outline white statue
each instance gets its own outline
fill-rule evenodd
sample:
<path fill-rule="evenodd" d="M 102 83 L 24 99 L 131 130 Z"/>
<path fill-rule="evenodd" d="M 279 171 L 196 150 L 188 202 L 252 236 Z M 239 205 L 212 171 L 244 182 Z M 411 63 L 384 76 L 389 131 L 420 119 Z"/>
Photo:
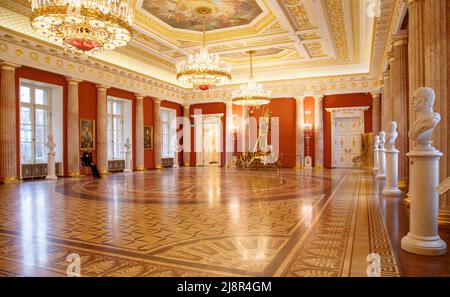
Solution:
<path fill-rule="evenodd" d="M 130 140 L 128 136 L 125 141 L 124 147 L 126 148 L 126 152 L 130 152 L 131 146 Z"/>
<path fill-rule="evenodd" d="M 52 135 L 48 135 L 48 143 L 47 141 L 46 146 L 48 149 L 48 153 L 55 153 L 54 150 L 56 146 L 56 145 L 53 140 L 53 136 Z"/>
<path fill-rule="evenodd" d="M 54 148 L 55 150 L 56 145 L 53 140 L 53 136 L 52 135 L 48 135 L 48 141 L 46 144 L 48 151 L 47 174 L 46 179 L 51 180 L 56 180 L 57 178 L 56 174 L 55 161 L 55 153 Z"/>
<path fill-rule="evenodd" d="M 126 148 L 125 153 L 125 167 L 124 172 L 126 173 L 130 173 L 132 172 L 131 157 L 131 145 L 129 137 L 127 137 L 125 141 L 124 147 Z"/>
<path fill-rule="evenodd" d="M 379 147 L 380 140 L 378 135 L 377 134 L 374 138 L 373 145 L 374 145 L 374 149 L 378 149 Z"/>
<path fill-rule="evenodd" d="M 433 89 L 424 87 L 421 87 L 414 92 L 413 99 L 413 110 L 415 114 L 415 120 L 412 125 L 409 132 L 409 136 L 412 140 L 416 142 L 416 146 L 421 149 L 425 149 L 427 150 L 431 149 L 431 145 L 432 143 L 431 139 L 433 130 L 437 125 L 440 122 L 441 118 L 439 114 L 433 112 L 433 107 L 435 99 L 435 93 Z"/>
<path fill-rule="evenodd" d="M 384 145 L 386 141 L 385 133 L 384 131 L 380 131 L 379 136 L 379 146 L 378 144 L 379 149 L 384 149 Z"/>
<path fill-rule="evenodd" d="M 395 141 L 398 136 L 397 128 L 397 124 L 395 121 L 391 121 L 388 125 L 387 131 L 386 148 L 389 149 L 395 148 Z"/>

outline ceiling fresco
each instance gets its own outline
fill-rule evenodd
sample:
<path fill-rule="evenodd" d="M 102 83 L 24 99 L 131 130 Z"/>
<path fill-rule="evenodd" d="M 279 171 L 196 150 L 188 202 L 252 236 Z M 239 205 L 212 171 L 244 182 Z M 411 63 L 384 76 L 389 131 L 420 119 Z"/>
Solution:
<path fill-rule="evenodd" d="M 256 2 L 252 0 L 228 0 L 224 1 L 216 0 L 143 0 L 142 5 L 142 9 L 153 15 L 163 22 L 174 28 L 189 30 L 202 31 L 202 18 L 196 12 L 196 8 L 201 7 L 208 7 L 212 9 L 212 13 L 207 18 L 207 30 L 211 30 L 224 29 L 232 27 L 247 25 L 249 24 L 262 13 L 262 10 Z"/>

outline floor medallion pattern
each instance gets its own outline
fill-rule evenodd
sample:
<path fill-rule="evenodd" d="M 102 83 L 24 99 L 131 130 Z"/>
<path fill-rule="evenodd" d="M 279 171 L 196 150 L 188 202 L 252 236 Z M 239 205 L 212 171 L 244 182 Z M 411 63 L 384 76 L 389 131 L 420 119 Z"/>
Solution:
<path fill-rule="evenodd" d="M 87 178 L 29 182 L 0 187 L 0 275 L 65 275 L 68 254 L 76 253 L 81 256 L 82 276 L 270 276 L 274 275 L 297 276 L 342 276 L 361 275 L 365 273 L 367 253 L 380 253 L 382 261 L 382 275 L 398 276 L 398 270 L 377 200 L 373 193 L 371 176 L 364 171 L 328 170 L 313 172 L 298 170 L 283 170 L 281 174 L 269 172 L 246 172 L 215 168 L 188 168 L 130 174 L 115 174 L 96 182 Z M 365 217 L 366 224 L 357 221 Z"/>

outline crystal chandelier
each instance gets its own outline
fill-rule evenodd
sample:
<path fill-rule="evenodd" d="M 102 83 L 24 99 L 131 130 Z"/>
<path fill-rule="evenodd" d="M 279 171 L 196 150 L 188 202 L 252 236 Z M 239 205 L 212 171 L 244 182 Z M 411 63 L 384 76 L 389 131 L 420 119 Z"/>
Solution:
<path fill-rule="evenodd" d="M 130 0 L 31 0 L 32 13 L 30 18 L 33 29 L 42 34 L 48 39 L 63 46 L 70 51 L 81 53 L 81 54 L 98 52 L 104 49 L 110 50 L 127 44 L 132 35 L 131 26 L 133 19 L 133 12 L 130 4 Z"/>
<path fill-rule="evenodd" d="M 214 54 L 210 54 L 205 46 L 206 42 L 206 16 L 212 12 L 211 8 L 203 7 L 199 7 L 195 11 L 203 16 L 203 45 L 199 53 L 190 56 L 185 60 L 176 64 L 177 72 L 177 80 L 187 87 L 192 87 L 204 91 L 214 88 L 216 86 L 221 86 L 231 81 L 231 65 L 220 60 L 219 56 Z"/>
<path fill-rule="evenodd" d="M 253 55 L 257 51 L 250 51 L 246 52 L 250 55 L 250 78 L 246 85 L 241 85 L 240 89 L 232 93 L 232 98 L 233 104 L 237 105 L 256 106 L 256 107 L 270 103 L 271 92 L 264 90 L 262 85 L 255 82 L 253 76 Z"/>

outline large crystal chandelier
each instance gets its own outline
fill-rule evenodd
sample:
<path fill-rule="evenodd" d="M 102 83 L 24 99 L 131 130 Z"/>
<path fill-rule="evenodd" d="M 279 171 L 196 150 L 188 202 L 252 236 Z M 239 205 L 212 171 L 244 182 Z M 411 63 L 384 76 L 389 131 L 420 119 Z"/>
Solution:
<path fill-rule="evenodd" d="M 133 19 L 133 12 L 130 4 L 130 0 L 31 0 L 32 13 L 30 18 L 33 29 L 42 34 L 51 41 L 63 45 L 66 49 L 83 54 L 99 52 L 104 49 L 110 50 L 127 44 L 131 37 L 131 26 Z"/>
<path fill-rule="evenodd" d="M 250 51 L 246 52 L 250 55 L 250 78 L 246 85 L 241 85 L 240 89 L 232 93 L 232 98 L 233 104 L 237 105 L 256 106 L 256 107 L 270 103 L 271 92 L 264 90 L 262 85 L 255 82 L 253 76 L 253 55 L 257 51 Z"/>
<path fill-rule="evenodd" d="M 205 91 L 215 87 L 216 86 L 221 86 L 231 81 L 231 65 L 220 60 L 220 56 L 209 53 L 206 47 L 206 16 L 213 11 L 207 7 L 200 7 L 195 11 L 203 16 L 203 45 L 199 53 L 190 56 L 185 60 L 176 64 L 177 72 L 177 80 L 188 87 L 193 87 L 200 90 Z"/>

